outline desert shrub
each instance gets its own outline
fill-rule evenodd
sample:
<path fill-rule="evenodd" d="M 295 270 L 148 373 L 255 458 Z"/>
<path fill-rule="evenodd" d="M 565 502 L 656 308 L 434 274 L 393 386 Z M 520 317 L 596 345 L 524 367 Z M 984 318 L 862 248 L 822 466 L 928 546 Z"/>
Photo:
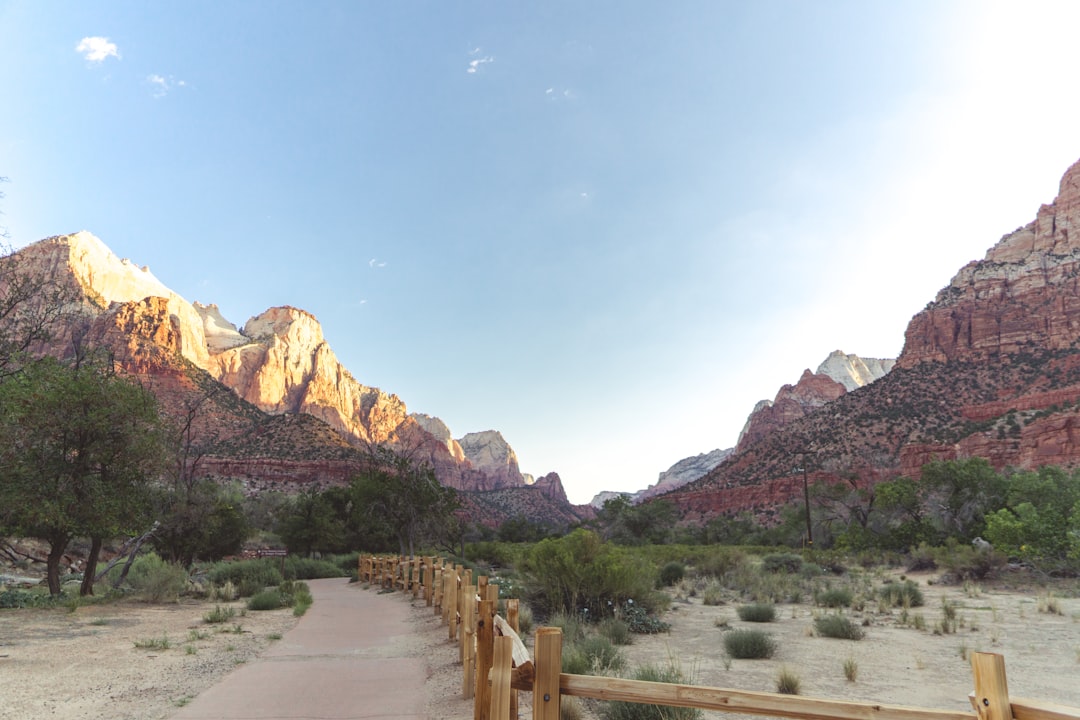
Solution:
<path fill-rule="evenodd" d="M 772 657 L 778 647 L 771 635 L 759 630 L 745 629 L 739 629 L 725 633 L 723 639 L 726 652 L 731 657 L 737 659 L 759 659 Z"/>
<path fill-rule="evenodd" d="M 934 549 L 929 546 L 924 542 L 917 547 L 911 549 L 906 566 L 908 572 L 936 570 L 938 566 L 935 557 Z"/>
<path fill-rule="evenodd" d="M 766 603 L 756 603 L 742 606 L 737 609 L 737 613 L 740 619 L 747 622 L 757 622 L 762 623 L 775 621 L 776 615 L 775 605 Z"/>
<path fill-rule="evenodd" d="M 698 720 L 702 714 L 699 709 L 653 705 L 616 701 L 608 703 L 603 713 L 605 720 Z M 689 682 L 675 664 L 664 667 L 653 665 L 647 665 L 639 668 L 633 675 L 633 680 L 682 684 Z"/>
<path fill-rule="evenodd" d="M 626 623 L 632 633 L 643 634 L 654 634 L 670 631 L 670 624 L 662 621 L 654 615 L 649 613 L 645 608 L 638 605 L 629 604 L 621 611 L 621 617 Z"/>
<path fill-rule="evenodd" d="M 619 671 L 625 666 L 625 657 L 622 653 L 610 640 L 602 636 L 592 636 L 571 645 L 563 655 L 562 662 L 563 672 L 575 674 L 606 674 Z"/>
<path fill-rule="evenodd" d="M 917 583 L 911 580 L 906 580 L 900 583 L 889 583 L 882 586 L 878 591 L 878 596 L 892 607 L 921 607 L 924 603 L 924 596 Z"/>
<path fill-rule="evenodd" d="M 767 572 L 774 573 L 784 572 L 793 574 L 798 573 L 801 569 L 803 562 L 802 558 L 798 555 L 793 553 L 775 553 L 766 555 L 762 559 L 762 569 Z"/>
<path fill-rule="evenodd" d="M 562 612 L 558 612 L 550 616 L 546 625 L 553 627 L 559 627 L 562 631 L 562 635 L 566 644 L 572 644 L 584 639 L 586 632 L 586 628 L 585 624 L 580 617 Z"/>
<path fill-rule="evenodd" d="M 47 594 L 16 588 L 12 588 L 0 592 L 0 608 L 8 609 L 13 608 L 46 607 L 51 605 L 53 601 Z"/>
<path fill-rule="evenodd" d="M 248 599 L 247 608 L 253 611 L 263 611 L 280 609 L 286 605 L 285 601 L 281 593 L 278 589 L 265 589 L 255 594 Z"/>
<path fill-rule="evenodd" d="M 817 633 L 824 637 L 840 639 L 859 640 L 865 636 L 862 629 L 845 616 L 837 614 L 827 614 L 814 618 L 814 626 Z"/>
<path fill-rule="evenodd" d="M 732 571 L 745 562 L 745 553 L 739 548 L 721 547 L 715 549 L 697 562 L 696 568 L 698 575 L 702 576 L 719 578 Z"/>
<path fill-rule="evenodd" d="M 681 581 L 685 575 L 685 566 L 681 563 L 672 561 L 665 564 L 660 572 L 659 579 L 662 586 L 670 587 Z"/>
<path fill-rule="evenodd" d="M 518 620 L 518 631 L 520 636 L 524 637 L 530 634 L 534 625 L 534 616 L 531 607 L 526 604 L 522 603 L 519 605 Z"/>
<path fill-rule="evenodd" d="M 126 581 L 136 593 L 151 603 L 158 603 L 166 601 L 176 601 L 186 585 L 188 576 L 187 572 L 182 566 L 167 562 L 153 552 L 139 556 L 133 563 L 127 576 Z"/>
<path fill-rule="evenodd" d="M 828 608 L 850 607 L 853 599 L 853 593 L 849 588 L 845 587 L 824 589 L 816 595 L 815 599 L 818 604 Z"/>
<path fill-rule="evenodd" d="M 348 572 L 344 571 L 338 564 L 328 560 L 319 560 L 308 558 L 290 556 L 286 558 L 284 575 L 286 579 L 299 580 L 338 577 L 344 577 L 356 571 L 355 564 Z"/>
<path fill-rule="evenodd" d="M 799 570 L 799 575 L 804 579 L 810 580 L 819 577 L 824 574 L 824 570 L 819 564 L 806 562 L 802 564 Z"/>
<path fill-rule="evenodd" d="M 1008 560 L 1006 556 L 995 550 L 979 551 L 970 546 L 958 544 L 951 540 L 945 547 L 936 549 L 936 558 L 938 565 L 946 569 L 954 582 L 960 582 L 964 580 L 982 579 L 992 575 L 1004 567 Z"/>
<path fill-rule="evenodd" d="M 623 619 L 612 617 L 606 618 L 598 625 L 598 630 L 600 634 L 608 639 L 615 645 L 628 645 L 632 644 L 633 640 L 629 625 Z"/>
<path fill-rule="evenodd" d="M 214 610 L 208 612 L 203 615 L 204 622 L 211 624 L 218 624 L 226 622 L 230 620 L 236 616 L 236 611 L 234 607 L 216 605 Z"/>
<path fill-rule="evenodd" d="M 782 694 L 789 694 L 796 695 L 800 694 L 801 684 L 800 678 L 792 671 L 786 667 L 782 667 L 776 680 L 776 692 Z"/>
<path fill-rule="evenodd" d="M 703 604 L 707 606 L 714 606 L 723 604 L 723 587 L 717 580 L 710 580 L 703 591 L 702 596 Z"/>
<path fill-rule="evenodd" d="M 283 579 L 275 561 L 270 559 L 258 559 L 216 563 L 210 568 L 207 574 L 211 582 L 219 585 L 231 581 L 237 589 L 240 597 L 249 597 L 268 587 L 280 585 Z"/>

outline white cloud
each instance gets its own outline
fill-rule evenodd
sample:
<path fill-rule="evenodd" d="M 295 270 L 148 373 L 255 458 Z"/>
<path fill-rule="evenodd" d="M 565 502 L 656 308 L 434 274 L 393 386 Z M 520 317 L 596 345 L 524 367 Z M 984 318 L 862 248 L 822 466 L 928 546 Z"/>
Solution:
<path fill-rule="evenodd" d="M 164 97 L 174 88 L 188 86 L 185 80 L 176 80 L 171 76 L 167 77 L 157 74 L 151 74 L 146 77 L 146 82 L 151 85 L 153 97 L 158 98 Z"/>
<path fill-rule="evenodd" d="M 494 56 L 486 55 L 481 55 L 482 49 L 478 47 L 470 51 L 469 54 L 472 58 L 469 62 L 466 72 L 470 74 L 476 74 L 483 65 L 494 62 Z"/>
<path fill-rule="evenodd" d="M 369 262 L 369 268 L 381 268 L 386 267 L 387 263 L 384 261 L 380 261 L 373 257 Z"/>
<path fill-rule="evenodd" d="M 77 45 L 75 49 L 78 53 L 82 54 L 87 61 L 93 63 L 101 63 L 109 57 L 113 57 L 120 59 L 117 45 L 113 43 L 107 38 L 98 36 L 92 37 L 84 37 Z"/>

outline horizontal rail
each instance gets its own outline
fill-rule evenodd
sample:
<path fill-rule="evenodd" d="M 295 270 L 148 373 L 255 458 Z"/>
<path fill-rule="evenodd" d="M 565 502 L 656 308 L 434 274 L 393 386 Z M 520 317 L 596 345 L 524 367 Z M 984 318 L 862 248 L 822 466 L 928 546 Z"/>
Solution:
<path fill-rule="evenodd" d="M 1014 720 L 1080 720 L 1080 709 L 1070 707 L 1054 703 L 1024 698 L 1010 698 L 1010 704 Z"/>
<path fill-rule="evenodd" d="M 568 674 L 562 673 L 559 684 L 561 694 L 592 699 L 684 707 L 809 720 L 972 720 L 977 716 L 972 712 L 950 711 L 847 701 L 807 698 L 785 694 L 724 689 L 687 685 Z M 1017 716 L 1016 720 L 1078 720 L 1076 715 L 1049 716 L 1041 715 Z"/>

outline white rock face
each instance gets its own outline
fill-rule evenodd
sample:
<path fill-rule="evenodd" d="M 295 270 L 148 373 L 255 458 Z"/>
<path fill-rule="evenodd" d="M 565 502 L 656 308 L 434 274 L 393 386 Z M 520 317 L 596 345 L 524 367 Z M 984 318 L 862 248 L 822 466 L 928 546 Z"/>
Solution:
<path fill-rule="evenodd" d="M 601 491 L 600 493 L 596 494 L 590 502 L 589 505 L 597 509 L 602 509 L 604 504 L 610 500 L 620 497 L 625 497 L 632 498 L 631 494 L 611 491 Z"/>
<path fill-rule="evenodd" d="M 494 477 L 499 477 L 518 485 L 523 483 L 516 454 L 500 433 L 494 429 L 482 432 L 470 433 L 458 440 L 466 458 L 477 468 Z"/>
<path fill-rule="evenodd" d="M 213 353 L 217 353 L 249 343 L 250 339 L 241 334 L 234 325 L 222 316 L 216 304 L 204 305 L 196 301 L 193 305 L 202 320 L 204 333 L 209 350 Z"/>
<path fill-rule="evenodd" d="M 637 503 L 653 497 L 658 496 L 687 484 L 704 476 L 731 455 L 735 448 L 716 449 L 708 453 L 701 454 L 678 461 L 666 471 L 660 473 L 657 483 L 634 495 L 633 502 Z"/>
<path fill-rule="evenodd" d="M 440 418 L 421 413 L 413 413 L 409 415 L 423 429 L 445 445 L 453 458 L 462 462 L 465 458 L 465 454 L 457 440 L 453 439 L 450 429 Z"/>
<path fill-rule="evenodd" d="M 768 399 L 764 399 L 757 402 L 745 422 L 743 427 L 740 431 L 736 445 L 737 446 L 741 443 L 749 428 L 754 415 L 764 409 L 772 406 L 773 402 Z"/>
<path fill-rule="evenodd" d="M 853 354 L 845 354 L 839 350 L 835 350 L 817 368 L 816 374 L 824 374 L 843 385 L 848 392 L 868 384 L 882 377 L 890 371 L 895 365 L 895 359 L 862 358 Z"/>

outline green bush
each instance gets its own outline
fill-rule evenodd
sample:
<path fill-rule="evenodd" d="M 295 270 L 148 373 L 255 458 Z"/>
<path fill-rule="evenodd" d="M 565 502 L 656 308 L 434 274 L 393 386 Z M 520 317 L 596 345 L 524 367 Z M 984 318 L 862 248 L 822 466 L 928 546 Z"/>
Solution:
<path fill-rule="evenodd" d="M 670 625 L 651 614 L 642 606 L 630 604 L 621 612 L 621 617 L 626 623 L 632 633 L 643 634 L 654 634 L 670 631 Z"/>
<path fill-rule="evenodd" d="M 762 569 L 767 572 L 774 573 L 784 572 L 793 574 L 799 573 L 802 567 L 803 561 L 801 557 L 793 553 L 776 553 L 767 555 L 762 558 Z"/>
<path fill-rule="evenodd" d="M 814 621 L 815 630 L 823 637 L 854 640 L 860 640 L 865 636 L 862 629 L 845 616 L 837 614 L 829 614 L 817 617 Z"/>
<path fill-rule="evenodd" d="M 674 707 L 616 701 L 608 703 L 603 713 L 605 720 L 698 720 L 703 715 L 699 709 L 693 708 Z M 635 673 L 632 679 L 640 681 L 685 684 L 687 680 L 676 666 L 670 665 L 666 667 L 648 665 L 640 667 Z"/>
<path fill-rule="evenodd" d="M 186 570 L 179 565 L 167 562 L 153 552 L 137 557 L 129 571 L 126 581 L 136 593 L 151 603 L 158 603 L 168 601 L 176 601 L 186 586 L 188 575 Z"/>
<path fill-rule="evenodd" d="M 44 607 L 50 606 L 53 602 L 51 598 L 47 594 L 16 588 L 11 588 L 0 593 L 0 608 L 8 609 L 13 608 Z"/>
<path fill-rule="evenodd" d="M 853 593 L 848 587 L 825 589 L 818 593 L 815 599 L 818 604 L 825 607 L 830 608 L 850 607 L 853 600 Z"/>
<path fill-rule="evenodd" d="M 657 575 L 655 565 L 643 557 L 630 552 L 625 548 L 603 542 L 595 532 L 579 529 L 564 537 L 545 539 L 531 548 L 523 560 L 521 569 L 529 602 L 540 612 L 588 613 L 591 618 L 602 618 L 631 599 L 650 610 L 661 609 L 667 597 L 655 590 L 653 580 Z"/>
<path fill-rule="evenodd" d="M 906 580 L 901 583 L 889 583 L 882 586 L 878 591 L 879 597 L 892 607 L 919 607 L 924 605 L 924 596 L 917 584 L 911 580 Z"/>
<path fill-rule="evenodd" d="M 598 630 L 600 634 L 608 639 L 615 645 L 628 645 L 632 644 L 633 640 L 629 625 L 623 620 L 619 618 L 612 617 L 603 619 L 598 626 Z"/>
<path fill-rule="evenodd" d="M 756 622 L 760 623 L 773 622 L 776 617 L 775 605 L 766 603 L 755 603 L 742 606 L 737 609 L 737 613 L 740 619 L 747 622 Z"/>
<path fill-rule="evenodd" d="M 698 562 L 696 567 L 698 575 L 702 576 L 719 578 L 734 570 L 745 562 L 746 556 L 744 552 L 738 548 L 723 547 L 716 548 Z"/>
<path fill-rule="evenodd" d="M 203 617 L 204 622 L 211 624 L 218 624 L 226 622 L 235 617 L 236 611 L 233 607 L 216 605 L 214 610 L 207 612 Z"/>
<path fill-rule="evenodd" d="M 319 560 L 308 558 L 290 556 L 286 559 L 284 579 L 296 580 L 341 577 L 347 576 L 356 571 L 356 564 L 348 571 L 344 571 L 340 565 L 329 560 Z"/>
<path fill-rule="evenodd" d="M 266 611 L 279 609 L 286 606 L 286 602 L 281 593 L 278 589 L 267 589 L 257 593 L 249 598 L 247 604 L 247 609 L 254 611 Z"/>
<path fill-rule="evenodd" d="M 625 666 L 625 657 L 619 649 L 607 638 L 602 636 L 592 636 L 571 645 L 563 655 L 562 662 L 562 670 L 566 673 L 585 675 L 590 674 L 607 674 L 619 671 Z"/>
<path fill-rule="evenodd" d="M 777 648 L 776 642 L 770 635 L 760 630 L 744 629 L 736 629 L 724 634 L 723 639 L 726 652 L 730 657 L 738 659 L 759 659 L 772 657 Z"/>
<path fill-rule="evenodd" d="M 661 570 L 659 577 L 661 585 L 666 587 L 670 587 L 681 581 L 685 575 L 685 566 L 681 563 L 672 561 L 665 564 Z"/>
<path fill-rule="evenodd" d="M 269 587 L 280 585 L 283 580 L 281 573 L 278 568 L 279 562 L 267 558 L 261 559 L 215 563 L 208 572 L 208 578 L 216 585 L 222 585 L 226 582 L 232 582 L 237 589 L 240 597 L 249 597 Z"/>

